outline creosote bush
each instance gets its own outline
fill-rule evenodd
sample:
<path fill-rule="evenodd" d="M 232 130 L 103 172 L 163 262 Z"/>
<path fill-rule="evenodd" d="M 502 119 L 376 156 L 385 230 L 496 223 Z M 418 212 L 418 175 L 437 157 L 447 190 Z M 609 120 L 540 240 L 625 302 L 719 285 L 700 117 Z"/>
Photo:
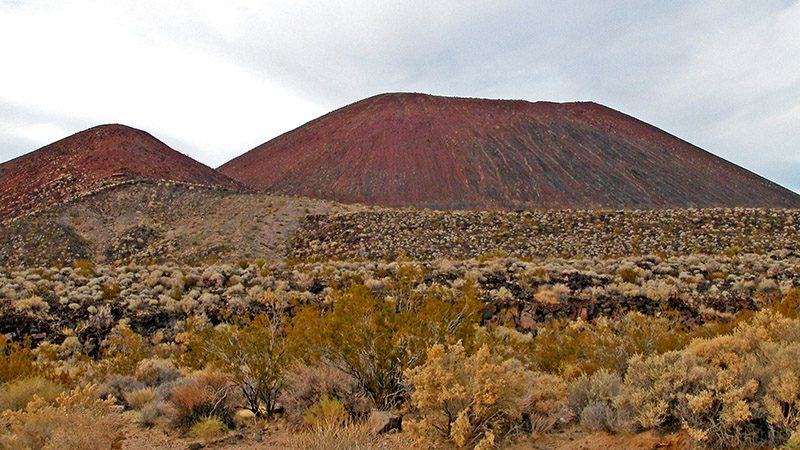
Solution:
<path fill-rule="evenodd" d="M 356 285 L 344 292 L 332 292 L 330 310 L 322 311 L 316 306 L 302 307 L 292 322 L 290 337 L 307 351 L 307 359 L 312 362 L 330 365 L 353 377 L 378 408 L 385 409 L 400 405 L 406 397 L 403 371 L 420 363 L 428 346 L 436 343 L 460 340 L 471 341 L 479 318 L 480 305 L 467 288 L 465 295 L 457 296 L 450 290 L 443 287 L 409 298 L 386 299 L 376 298 L 370 289 L 362 285 Z"/>
<path fill-rule="evenodd" d="M 248 405 L 249 409 L 259 415 L 262 409 L 269 415 L 274 412 L 279 395 L 284 383 L 284 372 L 294 359 L 289 343 L 285 337 L 282 323 L 284 316 L 278 312 L 272 315 L 264 314 L 260 315 L 251 320 L 244 319 L 241 326 L 230 324 L 204 330 L 192 338 L 189 345 L 190 350 L 185 356 L 185 361 L 196 366 L 206 364 L 231 376 L 233 381 L 239 388 Z"/>
<path fill-rule="evenodd" d="M 9 382 L 24 377 L 28 377 L 36 375 L 39 371 L 35 363 L 35 356 L 29 345 L 23 345 L 8 338 L 4 335 L 0 335 L 0 383 Z"/>

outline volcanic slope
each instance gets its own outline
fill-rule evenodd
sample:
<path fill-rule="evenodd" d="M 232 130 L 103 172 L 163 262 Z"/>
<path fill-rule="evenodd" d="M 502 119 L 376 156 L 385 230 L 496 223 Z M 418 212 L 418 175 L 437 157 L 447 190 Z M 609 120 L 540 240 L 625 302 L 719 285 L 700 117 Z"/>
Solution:
<path fill-rule="evenodd" d="M 70 199 L 110 186 L 133 180 L 165 180 L 237 190 L 243 188 L 241 184 L 194 160 L 172 149 L 148 133 L 127 126 L 114 124 L 94 127 L 68 137 L 0 165 L 0 221 L 46 208 Z"/>
<path fill-rule="evenodd" d="M 800 207 L 800 196 L 765 179 L 637 119 L 596 103 L 553 103 L 440 97 L 422 94 L 398 93 L 375 96 L 341 108 L 257 147 L 220 167 L 219 171 L 254 188 L 282 194 L 296 194 L 339 201 L 392 206 L 477 209 L 560 208 L 625 208 L 636 209 L 678 207 Z"/>

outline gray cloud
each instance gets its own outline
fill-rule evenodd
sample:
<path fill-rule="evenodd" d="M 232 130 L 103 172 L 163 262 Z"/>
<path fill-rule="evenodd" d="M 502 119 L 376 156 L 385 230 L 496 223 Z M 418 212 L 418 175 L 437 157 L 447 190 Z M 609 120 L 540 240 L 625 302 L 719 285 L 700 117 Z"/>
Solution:
<path fill-rule="evenodd" d="M 131 56 L 109 61 L 127 69 L 107 73 L 122 78 L 122 87 L 140 89 L 136 96 L 122 97 L 116 106 L 89 95 L 83 108 L 62 105 L 73 98 L 37 99 L 43 111 L 51 111 L 53 127 L 67 129 L 90 120 L 136 122 L 168 143 L 213 166 L 322 113 L 373 94 L 389 91 L 418 91 L 446 95 L 564 101 L 593 100 L 626 112 L 796 190 L 800 187 L 798 164 L 800 108 L 800 3 L 793 1 L 597 1 L 501 1 L 453 0 L 430 1 L 270 2 L 258 1 L 181 3 L 148 1 L 103 2 L 88 10 L 97 17 L 83 25 Z M 3 134 L 13 135 L 30 120 L 21 112 L 0 107 Z M 28 21 L 44 15 L 41 4 L 1 5 L 0 16 L 24 16 Z M 0 161 L 29 150 L 5 147 L 24 144 L 5 137 L 0 143 Z M 69 2 L 58 13 L 61 18 L 87 11 Z M 70 67 L 80 75 L 94 69 L 94 59 L 80 59 L 85 67 Z M 10 83 L 0 83 L 0 100 L 12 97 Z M 25 71 L 24 65 L 11 65 L 12 70 Z M 75 39 L 77 44 L 95 41 Z"/>

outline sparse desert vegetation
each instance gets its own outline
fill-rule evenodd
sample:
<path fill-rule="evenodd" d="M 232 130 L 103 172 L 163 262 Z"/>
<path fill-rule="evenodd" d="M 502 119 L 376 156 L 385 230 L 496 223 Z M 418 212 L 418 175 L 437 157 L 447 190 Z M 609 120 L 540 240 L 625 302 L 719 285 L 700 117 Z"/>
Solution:
<path fill-rule="evenodd" d="M 567 447 L 590 436 L 619 445 L 641 438 L 655 446 L 731 448 L 796 445 L 798 441 L 800 328 L 800 234 L 797 211 L 763 209 L 471 212 L 380 209 L 250 193 L 221 192 L 175 184 L 137 183 L 105 190 L 62 207 L 6 223 L 5 265 L 0 270 L 0 402 L 4 448 L 214 447 L 319 448 L 527 448 L 532 446 Z M 208 211 L 203 217 L 184 217 L 184 209 Z"/>
<path fill-rule="evenodd" d="M 278 448 L 400 448 L 412 445 L 445 448 L 527 447 L 544 438 L 559 445 L 558 436 L 614 435 L 663 436 L 664 442 L 725 448 L 792 445 L 798 430 L 800 368 L 795 347 L 800 346 L 800 256 L 788 247 L 761 253 L 732 250 L 724 242 L 710 254 L 539 259 L 492 255 L 472 259 L 283 261 L 245 260 L 201 266 L 175 263 L 108 265 L 84 259 L 63 266 L 0 269 L 0 368 L 3 444 L 10 448 L 59 448 L 66 429 L 79 430 L 107 422 L 103 432 L 93 429 L 70 438 L 91 439 L 96 448 L 154 445 L 151 441 L 219 446 L 256 445 Z"/>

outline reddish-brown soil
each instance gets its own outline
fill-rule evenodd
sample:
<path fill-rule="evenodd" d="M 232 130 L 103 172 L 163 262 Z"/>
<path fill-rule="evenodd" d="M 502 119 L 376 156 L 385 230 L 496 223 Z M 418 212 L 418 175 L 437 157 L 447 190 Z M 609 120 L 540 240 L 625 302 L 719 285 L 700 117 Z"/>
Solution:
<path fill-rule="evenodd" d="M 135 179 L 167 180 L 193 184 L 217 186 L 228 189 L 242 189 L 241 184 L 194 160 L 172 149 L 146 132 L 121 125 L 102 125 L 78 133 L 0 165 L 0 221 L 48 207 L 107 186 Z"/>
<path fill-rule="evenodd" d="M 266 143 L 218 168 L 221 172 L 255 188 L 283 194 L 296 194 L 340 201 L 382 205 L 445 208 L 637 208 L 743 206 L 760 207 L 800 207 L 800 196 L 650 125 L 599 104 L 508 101 L 439 97 L 420 94 L 383 94 L 341 108 Z"/>

